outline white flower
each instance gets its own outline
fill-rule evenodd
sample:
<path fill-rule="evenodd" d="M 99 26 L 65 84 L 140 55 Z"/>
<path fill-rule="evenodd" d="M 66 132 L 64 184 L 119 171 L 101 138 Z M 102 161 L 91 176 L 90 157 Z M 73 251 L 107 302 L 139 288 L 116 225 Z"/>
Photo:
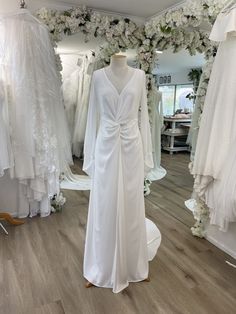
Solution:
<path fill-rule="evenodd" d="M 49 30 L 52 31 L 55 29 L 55 25 L 51 23 L 48 25 Z"/>
<path fill-rule="evenodd" d="M 49 19 L 50 15 L 50 11 L 44 7 L 42 8 L 37 12 L 38 16 L 42 19 Z"/>
<path fill-rule="evenodd" d="M 150 45 L 150 39 L 147 39 L 143 41 L 143 45 L 149 47 Z"/>
<path fill-rule="evenodd" d="M 51 207 L 51 212 L 54 213 L 56 212 L 56 210 L 52 205 Z"/>

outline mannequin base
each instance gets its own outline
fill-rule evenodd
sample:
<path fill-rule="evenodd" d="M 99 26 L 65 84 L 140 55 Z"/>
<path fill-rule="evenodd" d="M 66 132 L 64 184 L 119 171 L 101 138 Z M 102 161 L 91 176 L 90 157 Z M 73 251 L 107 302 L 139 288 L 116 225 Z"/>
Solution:
<path fill-rule="evenodd" d="M 87 281 L 85 285 L 86 288 L 90 288 L 90 287 L 94 286 L 91 282 Z"/>
<path fill-rule="evenodd" d="M 90 282 L 88 280 L 85 284 L 85 287 L 88 288 L 95 286 Z M 150 277 L 147 277 L 147 278 L 141 281 L 142 282 L 150 282 Z"/>

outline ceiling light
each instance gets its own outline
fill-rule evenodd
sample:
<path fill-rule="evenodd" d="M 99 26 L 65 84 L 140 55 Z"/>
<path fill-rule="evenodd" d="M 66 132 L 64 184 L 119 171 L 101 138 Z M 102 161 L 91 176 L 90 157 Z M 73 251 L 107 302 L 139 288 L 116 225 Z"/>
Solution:
<path fill-rule="evenodd" d="M 163 53 L 163 51 L 157 50 L 156 49 L 156 53 L 161 54 Z"/>

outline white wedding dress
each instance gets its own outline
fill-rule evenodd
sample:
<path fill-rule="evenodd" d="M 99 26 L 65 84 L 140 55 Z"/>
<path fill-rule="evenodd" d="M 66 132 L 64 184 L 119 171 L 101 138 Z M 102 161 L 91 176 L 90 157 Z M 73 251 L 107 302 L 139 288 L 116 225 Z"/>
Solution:
<path fill-rule="evenodd" d="M 81 65 L 80 74 L 81 72 L 81 77 L 79 83 L 78 98 L 75 116 L 75 123 L 72 143 L 73 143 L 72 147 L 72 151 L 75 156 L 80 157 L 82 156 L 84 143 L 85 134 L 87 117 L 89 100 L 90 87 L 91 83 L 91 79 L 93 71 L 95 58 L 92 54 L 86 54 L 83 58 Z"/>
<path fill-rule="evenodd" d="M 163 126 L 163 116 L 162 93 L 155 88 L 154 88 L 148 93 L 150 93 L 149 98 L 150 107 L 151 111 L 150 116 L 151 114 L 151 134 L 152 138 L 153 156 L 154 166 L 152 170 L 148 173 L 147 177 L 150 181 L 154 181 L 162 179 L 166 174 L 166 170 L 162 167 L 161 166 L 161 130 Z"/>
<path fill-rule="evenodd" d="M 210 208 L 210 223 L 218 225 L 222 230 L 226 231 L 230 221 L 236 221 L 236 191 L 235 186 L 236 170 L 235 166 L 236 160 L 235 150 L 236 140 L 236 77 L 235 73 L 236 65 L 236 7 L 229 12 L 219 14 L 211 32 L 210 39 L 220 42 L 219 46 L 211 74 L 201 121 L 192 173 L 195 176 L 194 189 Z"/>
<path fill-rule="evenodd" d="M 8 127 L 9 124 L 8 119 L 7 107 L 6 90 L 7 88 L 2 80 L 0 80 L 0 177 L 4 175 L 5 170 L 10 168 L 13 164 L 11 149 L 10 139 Z"/>
<path fill-rule="evenodd" d="M 84 162 L 83 169 L 92 179 L 85 247 L 84 264 L 84 277 L 96 286 L 112 288 L 115 293 L 124 289 L 131 282 L 142 281 L 148 277 L 148 257 L 143 188 L 144 176 L 153 166 L 151 135 L 148 114 L 146 94 L 145 74 L 142 70 L 135 69 L 132 77 L 120 94 L 105 74 L 105 69 L 94 71 L 92 82 L 84 150 Z M 139 108 L 141 111 L 139 116 Z"/>
<path fill-rule="evenodd" d="M 75 69 L 63 82 L 62 89 L 64 102 L 65 110 L 66 115 L 71 137 L 71 143 L 73 137 L 75 125 L 75 116 L 77 105 L 78 97 L 78 93 L 80 81 L 80 69 Z"/>
<path fill-rule="evenodd" d="M 2 32 L 0 38 L 0 61 L 8 69 L 7 84 L 10 88 L 10 96 L 8 101 L 9 113 L 9 120 L 11 132 L 11 143 L 14 159 L 14 166 L 10 170 L 11 178 L 16 179 L 21 184 L 20 188 L 29 202 L 29 211 L 26 207 L 23 212 L 18 212 L 19 217 L 36 214 L 40 211 L 41 217 L 50 214 L 50 197 L 59 192 L 59 174 L 65 170 L 67 165 L 72 162 L 68 128 L 65 115 L 60 88 L 60 80 L 56 68 L 54 50 L 49 35 L 47 27 L 39 21 L 26 10 L 22 9 L 14 14 L 5 15 L 0 17 L 0 24 Z"/>

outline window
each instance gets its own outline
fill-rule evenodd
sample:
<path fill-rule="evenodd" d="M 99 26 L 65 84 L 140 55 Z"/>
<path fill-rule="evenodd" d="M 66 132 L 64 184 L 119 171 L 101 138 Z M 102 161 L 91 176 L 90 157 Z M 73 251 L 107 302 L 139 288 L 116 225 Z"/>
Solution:
<path fill-rule="evenodd" d="M 160 92 L 162 92 L 163 110 L 163 114 L 166 115 L 173 115 L 174 110 L 175 96 L 175 86 L 173 85 L 169 85 L 167 86 L 160 86 L 159 88 Z"/>
<path fill-rule="evenodd" d="M 192 99 L 190 100 L 185 97 L 189 94 L 193 93 L 193 85 L 191 84 L 185 84 L 181 85 L 173 85 L 159 86 L 159 89 L 161 93 L 162 91 L 163 107 L 163 112 L 164 116 L 173 115 L 177 109 L 182 109 L 183 111 L 187 111 L 192 112 L 194 104 Z"/>

